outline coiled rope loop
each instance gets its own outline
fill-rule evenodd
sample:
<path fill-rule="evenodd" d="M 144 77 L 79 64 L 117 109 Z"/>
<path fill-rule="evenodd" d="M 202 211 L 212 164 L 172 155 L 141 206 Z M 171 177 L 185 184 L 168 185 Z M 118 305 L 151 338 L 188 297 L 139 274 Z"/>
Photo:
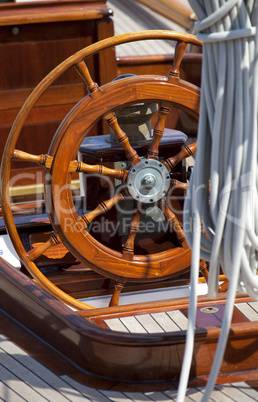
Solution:
<path fill-rule="evenodd" d="M 196 26 L 198 33 L 197 37 L 204 41 L 201 92 L 201 108 L 198 132 L 198 146 L 195 164 L 184 206 L 184 222 L 187 241 L 192 250 L 191 283 L 191 290 L 189 310 L 191 317 L 188 328 L 185 353 L 178 394 L 178 401 L 183 401 L 187 385 L 194 342 L 194 328 L 196 311 L 199 259 L 210 261 L 208 291 L 211 298 L 217 293 L 220 268 L 229 280 L 229 287 L 221 333 L 213 366 L 203 399 L 208 400 L 216 380 L 224 353 L 229 331 L 237 289 L 248 294 L 254 299 L 258 299 L 258 280 L 257 276 L 258 256 L 258 185 L 257 140 L 258 100 L 257 82 L 258 76 L 258 43 L 256 26 L 258 26 L 258 2 L 254 0 L 189 0 L 199 20 Z"/>

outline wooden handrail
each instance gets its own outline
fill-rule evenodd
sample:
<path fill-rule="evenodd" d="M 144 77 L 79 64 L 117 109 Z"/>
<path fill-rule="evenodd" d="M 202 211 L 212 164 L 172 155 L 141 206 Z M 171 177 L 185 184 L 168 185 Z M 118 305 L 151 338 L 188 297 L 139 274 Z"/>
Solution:
<path fill-rule="evenodd" d="M 186 29 L 191 30 L 195 21 L 196 21 L 196 17 L 194 12 L 190 6 L 183 2 L 179 0 L 135 0 L 149 8 L 154 11 L 172 21 Z"/>
<path fill-rule="evenodd" d="M 1 11 L 0 16 L 0 26 L 15 25 L 22 25 L 32 23 L 39 23 L 54 22 L 72 20 L 81 20 L 100 19 L 112 15 L 112 10 L 101 0 L 95 0 L 95 5 L 94 8 L 90 0 L 77 0 L 75 1 L 65 0 L 57 2 L 57 1 L 50 0 L 48 1 L 37 1 L 29 3 L 17 3 L 14 2 L 0 3 L 0 7 Z"/>

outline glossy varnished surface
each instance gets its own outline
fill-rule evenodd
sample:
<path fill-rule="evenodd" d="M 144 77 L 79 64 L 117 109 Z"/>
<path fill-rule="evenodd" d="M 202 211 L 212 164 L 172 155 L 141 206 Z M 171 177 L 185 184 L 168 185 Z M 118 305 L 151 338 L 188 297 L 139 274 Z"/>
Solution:
<path fill-rule="evenodd" d="M 23 330 L 16 325 L 9 322 L 8 318 L 1 314 L 1 320 L 5 325 L 4 330 L 0 329 L 1 376 L 0 385 L 1 398 L 2 397 L 9 401 L 13 400 L 17 401 L 26 399 L 27 401 L 32 402 L 45 398 L 49 401 L 58 402 L 70 400 L 77 401 L 118 401 L 154 401 L 158 402 L 165 401 L 176 400 L 177 390 L 167 390 L 162 392 L 156 391 L 150 391 L 142 393 L 136 392 L 133 388 L 123 392 L 115 390 L 115 386 L 109 389 L 100 389 L 96 388 L 96 384 L 90 384 L 93 388 L 82 382 L 72 367 L 59 357 L 54 355 L 53 351 L 49 353 L 46 347 L 42 346 L 36 350 L 21 342 L 24 337 L 30 338 L 29 334 L 24 334 Z M 248 382 L 229 383 L 221 385 L 217 385 L 211 396 L 213 400 L 218 400 L 227 402 L 236 401 L 243 399 L 249 402 L 258 400 L 257 381 L 250 381 Z M 203 387 L 190 388 L 187 392 L 186 401 L 200 400 L 204 390 Z M 12 342 L 6 334 L 8 327 L 19 334 Z M 50 361 L 42 360 L 43 354 L 57 363 L 53 366 Z M 35 344 L 33 337 L 29 345 Z"/>
<path fill-rule="evenodd" d="M 136 315 L 130 315 L 114 318 L 105 318 L 102 325 L 106 324 L 109 329 L 116 331 L 138 333 L 152 333 L 171 332 L 180 330 L 183 331 L 187 329 L 188 317 L 188 309 L 176 309 L 172 310 L 162 311 Z M 212 302 L 211 305 L 199 306 L 197 310 L 196 328 L 203 328 L 209 326 L 221 326 L 222 319 L 224 314 L 224 304 L 216 304 L 216 302 Z M 243 302 L 239 301 L 235 306 L 232 321 L 234 323 L 253 321 L 258 321 L 258 306 L 256 301 Z M 100 324 L 101 319 L 99 319 Z"/>
<path fill-rule="evenodd" d="M 34 87 L 55 67 L 67 57 L 84 47 L 103 38 L 113 35 L 113 22 L 109 17 L 112 13 L 105 1 L 71 1 L 20 3 L 0 3 L 0 53 L 2 62 L 0 68 L 0 75 L 5 78 L 0 85 L 0 148 L 3 149 L 10 129 L 19 110 Z M 26 152 L 47 152 L 52 136 L 59 123 L 77 101 L 86 94 L 85 88 L 75 72 L 70 71 L 58 82 L 55 89 L 50 89 L 30 115 L 20 141 Z M 108 57 L 110 66 L 115 66 L 115 55 L 108 51 L 97 60 L 88 62 L 93 75 L 97 75 L 102 83 L 114 78 L 116 74 L 115 67 L 110 70 L 102 69 L 102 65 Z M 29 165 L 16 163 L 13 167 L 23 167 Z M 37 142 L 33 141 L 37 135 Z"/>
<path fill-rule="evenodd" d="M 75 215 L 71 190 L 69 186 L 70 178 L 68 171 L 74 172 L 69 168 L 74 162 L 78 148 L 85 135 L 89 133 L 89 129 L 104 115 L 105 119 L 115 131 L 117 138 L 125 152 L 127 158 L 133 166 L 141 161 L 138 154 L 131 146 L 126 134 L 122 131 L 117 122 L 114 111 L 121 106 L 121 102 L 125 104 L 153 101 L 162 102 L 161 111 L 173 105 L 190 113 L 193 117 L 197 118 L 199 111 L 199 88 L 179 79 L 179 69 L 186 47 L 186 43 L 200 45 L 197 39 L 191 35 L 162 31 L 152 31 L 134 33 L 104 40 L 86 48 L 64 61 L 45 78 L 33 92 L 24 104 L 14 125 L 8 141 L 2 165 L 2 176 L 3 180 L 2 201 L 6 224 L 11 238 L 22 261 L 29 271 L 43 287 L 62 300 L 74 307 L 84 309 L 85 305 L 67 295 L 57 288 L 43 276 L 34 263 L 35 256 L 54 244 L 62 242 L 77 258 L 92 268 L 120 282 L 126 282 L 128 274 L 131 280 L 153 280 L 171 276 L 178 272 L 188 269 L 190 262 L 190 250 L 185 246 L 181 234 L 178 239 L 183 246 L 156 254 L 149 257 L 134 255 L 131 261 L 121 258 L 121 254 L 98 243 L 94 239 L 85 229 L 92 218 L 110 209 L 123 195 L 119 195 L 102 203 L 93 211 L 89 214 L 79 217 Z M 9 178 L 8 171 L 12 159 L 34 160 L 35 158 L 13 149 L 23 125 L 30 111 L 39 98 L 56 79 L 71 67 L 75 67 L 90 92 L 90 96 L 83 99 L 63 121 L 52 142 L 49 152 L 49 156 L 40 157 L 40 163 L 44 163 L 49 170 L 49 178 L 46 183 L 46 201 L 51 220 L 55 233 L 40 250 L 30 252 L 24 252 L 22 244 L 15 230 L 8 201 L 8 190 Z M 153 38 L 164 39 L 174 39 L 177 43 L 174 62 L 166 78 L 155 76 L 131 77 L 126 86 L 118 80 L 99 88 L 93 80 L 83 59 L 101 51 L 106 50 L 114 45 L 127 42 Z M 155 127 L 152 145 L 149 150 L 149 157 L 157 158 L 159 142 L 164 130 L 163 117 L 159 117 Z M 169 158 L 164 162 L 170 172 L 178 161 L 191 154 L 191 146 L 178 154 L 178 158 Z M 173 227 L 178 225 L 173 215 L 167 213 L 165 208 L 165 214 Z M 65 189 L 60 198 L 58 187 Z"/>
<path fill-rule="evenodd" d="M 1 272 L 1 307 L 7 311 L 14 317 L 43 338 L 53 346 L 57 347 L 55 340 L 58 340 L 58 348 L 61 348 L 62 353 L 66 353 L 68 344 L 60 335 L 63 331 L 69 331 L 69 343 L 74 336 L 71 331 L 71 328 L 77 328 L 77 334 L 74 339 L 78 339 L 78 329 L 82 342 L 79 347 L 88 343 L 88 337 L 95 332 L 96 337 L 101 336 L 104 343 L 102 351 L 102 365 L 105 361 L 109 368 L 109 360 L 111 354 L 113 362 L 116 348 L 115 344 L 118 339 L 108 338 L 106 334 L 100 333 L 97 328 L 92 332 L 92 327 L 82 327 L 84 321 L 76 323 L 70 310 L 66 311 L 60 308 L 60 304 L 52 299 L 38 288 L 27 278 L 22 276 L 19 280 L 20 273 L 14 270 L 5 270 L 2 265 Z M 255 315 L 256 303 L 242 297 L 238 301 L 236 307 L 241 314 L 237 313 L 233 322 L 228 352 L 224 367 L 232 367 L 232 362 L 235 369 L 234 373 L 228 371 L 219 377 L 218 381 L 224 382 L 227 381 L 254 380 L 257 376 L 255 369 L 257 363 L 255 355 L 257 348 L 257 332 L 254 337 L 254 332 L 257 325 L 257 312 Z M 148 333 L 152 333 L 152 328 L 146 319 L 150 311 L 155 320 L 161 315 L 168 314 L 171 309 L 171 302 L 161 303 L 153 303 L 143 304 L 125 307 L 119 307 L 96 310 L 92 316 L 98 317 L 93 319 L 97 325 L 101 325 L 101 315 L 108 320 L 113 316 L 119 317 L 118 320 L 124 320 L 131 315 L 138 311 L 138 321 L 141 320 L 140 325 L 142 329 L 139 334 L 142 337 L 139 345 L 137 338 L 127 339 L 126 344 L 129 340 L 130 356 L 136 349 L 136 359 L 138 358 L 139 348 L 144 336 L 145 349 L 148 344 L 148 356 L 152 354 L 153 339 L 148 339 Z M 202 317 L 207 317 L 207 314 L 198 314 L 199 321 L 197 335 L 199 337 L 204 337 L 206 342 L 211 345 L 217 334 L 214 328 L 209 329 L 207 334 L 201 329 L 207 325 L 218 325 L 213 320 L 208 319 L 203 320 Z M 170 334 L 166 339 L 163 332 L 163 342 L 159 336 L 158 344 L 168 353 L 167 342 L 172 343 L 171 332 L 175 335 L 175 342 L 180 344 L 183 339 L 179 336 L 177 329 L 172 327 L 170 322 Z M 105 386 L 110 387 L 110 382 L 102 379 L 101 385 L 97 383 L 94 374 L 90 378 L 82 374 L 77 373 L 74 378 L 81 379 L 88 384 L 100 387 Z M 174 310 L 176 313 L 181 310 L 181 317 L 183 311 L 184 319 L 184 325 L 180 329 L 185 330 L 187 311 L 187 300 L 180 300 L 174 303 Z M 219 387 L 223 397 L 225 393 L 230 392 L 232 396 L 239 395 L 236 390 L 239 386 L 226 385 Z M 204 352 L 205 358 L 202 357 L 201 349 L 198 345 L 198 356 L 202 362 L 207 363 L 207 355 L 211 355 L 212 347 Z M 215 307 L 219 307 L 223 312 L 223 294 L 220 299 L 215 300 Z M 123 381 L 113 386 L 128 391 L 128 384 L 124 384 Z M 205 305 L 206 308 L 214 307 L 214 302 L 206 302 L 203 298 L 201 309 Z M 154 380 L 153 386 L 158 389 L 160 385 L 163 390 L 172 385 L 164 384 L 156 384 Z M 124 398 L 128 394 L 113 394 L 104 392 L 104 395 L 112 397 L 119 396 Z M 139 383 L 132 381 L 131 388 L 136 389 L 142 388 Z M 242 383 L 240 392 L 251 391 Z M 195 397 L 201 391 L 196 389 L 189 391 Z M 191 385 L 203 385 L 203 382 L 197 379 Z M 89 389 L 82 388 L 88 395 L 92 395 Z M 82 314 L 85 318 L 90 315 L 86 312 Z M 180 321 L 177 316 L 176 325 L 180 325 Z M 96 358 L 93 353 L 90 357 L 95 361 Z M 221 320 L 221 315 L 216 312 L 216 316 Z M 119 343 L 124 342 L 120 334 L 120 336 Z M 77 359 L 77 352 L 71 357 Z M 121 350 L 122 356 L 126 353 L 125 350 Z M 57 333 L 53 332 L 53 327 L 57 329 Z M 214 394 L 218 395 L 218 386 Z M 11 374 L 7 380 L 14 378 Z M 116 370 L 121 371 L 119 364 Z M 165 395 L 175 395 L 171 393 L 165 393 Z M 65 379 L 66 383 L 69 383 L 69 379 Z M 145 361 L 149 368 L 148 360 Z M 131 373 L 135 372 L 134 366 Z M 239 368 L 244 371 L 236 371 Z M 127 370 L 126 377 L 130 373 Z M 146 394 L 147 397 L 153 394 Z M 90 344 L 94 349 L 94 344 Z M 49 355 L 44 354 L 45 358 Z M 49 299 L 50 304 L 46 301 Z M 2 319 L 2 323 L 6 322 Z M 31 297 L 28 297 L 31 292 Z M 67 384 L 62 385 L 67 387 Z"/>
<path fill-rule="evenodd" d="M 167 389 L 168 382 L 179 377 L 185 341 L 185 331 L 150 334 L 146 333 L 134 334 L 111 331 L 97 326 L 85 319 L 91 315 L 85 311 L 78 314 L 43 291 L 33 281 L 14 269 L 2 262 L 0 274 L 1 307 L 7 313 L 42 339 L 64 356 L 74 362 L 81 373 L 80 377 L 86 381 L 98 383 L 98 387 L 108 387 L 113 385 L 111 379 L 116 379 L 116 388 L 125 389 L 130 386 L 136 389 Z M 254 379 L 257 365 L 257 338 L 258 332 L 257 321 L 233 322 L 226 355 L 218 381 L 222 382 L 243 380 L 243 374 L 245 379 Z M 191 385 L 205 385 L 205 378 L 209 373 L 211 363 L 207 357 L 214 354 L 220 328 L 214 327 L 196 328 L 196 346 L 195 351 L 197 359 L 192 367 L 191 376 Z M 187 309 L 187 300 L 178 300 L 173 302 L 159 302 L 109 308 L 105 309 L 95 309 L 91 317 L 103 317 L 103 315 L 128 315 L 129 311 L 144 314 L 151 310 L 153 314 L 162 311 L 174 309 Z M 223 296 L 214 304 L 223 304 Z M 236 354 L 236 349 L 242 352 Z M 203 302 L 207 307 L 207 302 Z"/>
<path fill-rule="evenodd" d="M 0 267 L 0 306 L 4 311 L 53 348 L 67 360 L 72 361 L 77 370 L 74 377 L 90 385 L 116 390 L 165 389 L 176 387 L 180 372 L 185 342 L 185 334 L 188 310 L 188 300 L 182 300 L 140 304 L 126 307 L 115 307 L 86 311 L 90 306 L 80 303 L 77 284 L 73 285 L 72 271 L 65 275 L 42 275 L 47 268 L 42 264 L 36 276 L 41 285 L 2 261 Z M 112 46 L 131 40 L 146 39 L 155 35 L 170 40 L 172 34 L 158 31 L 151 34 L 138 33 L 120 37 L 112 42 L 105 40 L 100 44 L 92 45 L 89 51 L 80 51 L 58 67 L 46 78 L 26 103 L 14 130 L 26 121 L 28 108 L 32 107 L 38 96 L 43 95 L 29 123 L 33 123 L 40 116 L 45 122 L 42 109 L 51 115 L 60 95 L 64 103 L 55 115 L 58 121 L 67 113 L 70 106 L 78 100 L 83 99 L 63 123 L 53 143 L 50 156 L 38 156 L 35 151 L 29 156 L 16 149 L 17 131 L 10 143 L 4 161 L 11 165 L 11 158 L 27 161 L 35 160 L 50 169 L 54 185 L 67 184 L 66 178 L 59 178 L 59 172 L 67 174 L 90 169 L 74 159 L 85 129 L 85 122 L 80 122 L 80 117 L 87 117 L 88 122 L 87 130 L 104 113 L 107 121 L 114 130 L 127 157 L 134 167 L 139 161 L 139 157 L 118 125 L 113 113 L 120 105 L 121 101 L 127 104 L 140 101 L 157 101 L 164 102 L 152 144 L 147 155 L 155 158 L 158 154 L 160 132 L 164 129 L 163 119 L 167 105 L 174 104 L 184 111 L 189 111 L 192 116 L 197 117 L 199 110 L 199 89 L 192 84 L 186 83 L 179 78 L 179 67 L 185 48 L 183 34 L 177 34 L 174 38 L 179 41 L 173 66 L 169 71 L 169 78 L 160 77 L 132 78 L 124 88 L 123 83 L 112 83 L 99 89 L 93 80 L 96 70 L 92 75 L 88 70 L 95 70 L 95 64 L 91 60 L 87 66 L 82 60 L 103 48 L 111 51 L 108 61 L 112 59 Z M 244 314 L 246 300 L 251 303 L 247 306 L 252 309 L 251 300 L 241 299 L 241 310 L 236 308 L 227 350 L 218 382 L 236 381 L 243 378 L 256 379 L 257 358 L 257 320 L 250 320 L 250 312 Z M 205 313 L 199 311 L 194 357 L 191 371 L 191 385 L 204 385 L 208 376 L 220 330 L 220 313 L 204 319 Z M 43 244 L 38 237 L 28 236 L 31 249 L 22 250 L 24 245 L 14 234 L 11 235 L 23 262 L 30 269 L 39 255 L 48 258 L 47 252 L 57 243 L 56 251 L 63 252 L 74 240 L 72 234 L 59 234 L 60 222 L 57 233 L 49 233 Z M 99 274 L 109 267 L 112 279 L 119 280 L 124 277 L 125 268 L 130 268 L 130 275 L 137 280 L 143 276 L 142 267 L 137 271 L 128 257 L 123 265 L 119 261 L 114 270 L 113 261 L 117 256 L 116 252 L 110 254 L 101 246 L 102 256 L 97 245 L 92 265 L 99 259 L 102 264 Z M 103 17 L 111 14 L 102 2 L 84 2 L 90 17 L 97 39 L 107 36 L 113 27 Z M 182 272 L 189 264 L 190 252 L 183 240 L 180 254 L 173 253 L 174 261 L 165 251 L 161 277 L 171 276 L 171 269 L 167 274 L 166 269 L 173 267 L 174 271 Z M 43 94 L 50 83 L 68 68 L 76 66 L 72 73 L 76 78 L 71 92 L 72 100 L 62 98 L 62 94 L 66 94 L 66 80 L 57 87 L 57 96 L 53 91 Z M 108 327 L 109 320 L 119 320 L 128 331 L 128 320 L 137 322 L 141 331 L 123 332 L 111 331 Z M 215 301 L 200 300 L 200 308 L 218 308 L 218 312 L 223 311 L 225 294 Z M 160 268 L 159 257 L 143 257 L 139 264 L 148 259 L 152 262 L 148 279 L 156 278 Z M 84 216 L 86 222 L 116 202 L 115 198 L 98 205 L 96 209 Z M 43 23 L 42 15 L 35 5 L 27 16 L 31 23 Z M 70 8 L 68 20 L 83 21 L 86 12 L 78 13 L 78 3 L 74 3 L 74 14 Z M 47 204 L 52 209 L 51 200 L 55 199 L 55 211 L 50 213 L 51 221 L 55 220 L 55 214 L 60 215 L 54 192 L 49 193 Z M 100 71 L 100 85 L 106 78 L 113 79 L 105 71 L 116 71 L 106 68 L 104 54 Z M 62 201 L 69 199 L 69 217 L 75 215 L 72 203 L 72 193 L 68 191 Z M 50 12 L 46 9 L 45 16 L 50 31 L 53 15 L 57 16 L 56 10 Z M 137 256 L 133 251 L 133 236 L 129 233 L 129 256 L 137 260 Z M 14 231 L 10 206 L 5 214 L 10 229 Z M 165 162 L 169 171 L 178 158 L 171 155 Z M 25 87 L 15 107 L 17 108 L 31 87 Z M 96 285 L 104 282 L 100 275 L 92 280 Z M 82 244 L 76 239 L 72 249 L 83 248 Z M 74 138 L 65 135 L 68 128 L 73 128 Z M 200 43 L 190 35 L 186 38 L 193 44 Z M 20 12 L 13 17 L 12 22 L 20 22 Z M 92 97 L 84 98 L 86 85 Z M 116 397 L 101 391 L 97 396 Z M 77 279 L 85 278 L 84 273 L 77 271 Z M 12 20 L 6 20 L 5 35 Z M 2 180 L 6 185 L 9 178 L 3 173 Z M 4 190 L 3 199 L 4 208 L 8 199 Z M 125 174 L 119 170 L 115 175 L 125 178 Z M 42 222 L 47 226 L 50 221 L 42 216 Z M 135 216 L 130 231 L 138 224 Z M 105 172 L 114 176 L 114 171 L 106 168 Z M 60 289 L 68 287 L 67 297 Z M 98 172 L 104 170 L 97 165 L 93 168 Z M 144 394 L 144 398 L 151 399 L 156 396 Z M 85 396 L 93 396 L 84 387 Z M 92 38 L 86 37 L 85 41 L 91 43 Z M 66 302 L 73 305 L 73 309 L 66 306 Z M 134 398 L 124 393 L 122 397 Z M 59 12 L 60 23 L 64 19 Z M 93 252 L 89 247 L 85 253 Z M 57 258 L 52 251 L 51 258 Z M 71 303 L 70 294 L 75 297 Z M 76 307 L 82 312 L 74 312 Z M 164 317 L 174 319 L 169 322 Z M 86 279 L 83 285 L 91 282 Z M 57 169 L 53 174 L 52 166 Z M 35 399 L 34 389 L 31 396 Z M 84 262 L 89 262 L 86 255 Z M 25 40 L 29 37 L 29 29 Z M 48 292 L 42 290 L 43 285 Z M 74 82 L 68 80 L 69 85 Z M 70 3 L 66 2 L 64 8 Z"/>
<path fill-rule="evenodd" d="M 54 2 L 34 3 L 28 6 L 27 4 L 21 3 L 13 3 L 1 4 L 0 25 L 12 25 L 27 24 L 43 22 L 58 21 L 99 19 L 112 14 L 112 11 L 106 7 L 106 1 L 100 0 L 78 0 L 72 3 L 69 1 Z"/>

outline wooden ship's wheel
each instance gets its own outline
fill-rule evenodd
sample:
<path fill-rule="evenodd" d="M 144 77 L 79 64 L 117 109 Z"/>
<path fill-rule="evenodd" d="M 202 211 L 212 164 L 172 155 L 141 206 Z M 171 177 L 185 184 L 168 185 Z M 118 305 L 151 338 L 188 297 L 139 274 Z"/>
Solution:
<path fill-rule="evenodd" d="M 177 154 L 161 161 L 159 157 L 159 146 L 166 124 L 166 118 L 171 108 L 177 108 L 186 112 L 198 120 L 200 100 L 200 91 L 198 87 L 180 79 L 179 70 L 181 61 L 188 44 L 200 46 L 200 42 L 192 35 L 165 31 L 145 31 L 106 39 L 80 51 L 63 62 L 48 75 L 36 88 L 25 103 L 14 124 L 7 143 L 2 164 L 2 205 L 7 229 L 16 250 L 22 262 L 29 272 L 48 292 L 76 308 L 83 309 L 90 307 L 64 293 L 50 282 L 36 266 L 37 258 L 49 248 L 62 242 L 72 254 L 87 266 L 101 274 L 116 281 L 115 290 L 111 304 L 117 304 L 121 287 L 128 281 L 156 281 L 176 275 L 189 269 L 191 253 L 185 239 L 184 232 L 168 201 L 168 195 L 172 188 L 184 188 L 188 185 L 171 179 L 171 174 L 176 165 L 185 158 L 195 152 L 197 143 L 185 147 Z M 31 155 L 15 148 L 21 130 L 28 115 L 41 95 L 63 72 L 72 67 L 76 69 L 89 89 L 89 95 L 82 99 L 71 111 L 62 122 L 55 134 L 47 155 Z M 124 43 L 144 39 L 164 39 L 176 41 L 174 64 L 166 76 L 132 76 L 111 82 L 100 87 L 93 81 L 86 64 L 86 58 L 106 48 Z M 53 234 L 45 243 L 29 251 L 25 250 L 17 232 L 12 215 L 9 192 L 10 167 L 12 159 L 35 162 L 45 166 L 45 202 L 53 229 Z M 128 164 L 127 169 L 111 168 L 101 165 L 92 165 L 77 160 L 77 154 L 82 142 L 89 134 L 90 129 L 102 118 L 108 123 L 125 154 Z M 141 255 L 135 252 L 135 241 L 139 226 L 141 211 L 145 206 L 156 204 L 177 236 L 178 246 L 161 252 Z M 119 109 L 141 103 L 158 103 L 159 113 L 153 132 L 153 137 L 145 155 L 140 156 L 131 144 L 126 133 L 120 127 L 116 114 Z M 111 198 L 101 201 L 94 209 L 79 216 L 74 205 L 71 187 L 71 176 L 72 172 L 83 172 L 119 180 L 121 191 L 116 191 Z M 125 199 L 133 200 L 133 210 L 125 241 L 120 250 L 115 250 L 102 243 L 93 236 L 89 229 L 91 222 L 102 214 L 106 214 L 117 204 Z"/>

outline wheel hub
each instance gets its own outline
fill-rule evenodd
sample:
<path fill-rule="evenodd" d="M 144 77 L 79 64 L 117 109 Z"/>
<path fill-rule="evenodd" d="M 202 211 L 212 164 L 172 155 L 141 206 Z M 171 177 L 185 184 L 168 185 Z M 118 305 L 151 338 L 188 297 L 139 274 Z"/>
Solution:
<path fill-rule="evenodd" d="M 128 189 L 131 196 L 138 201 L 142 203 L 151 203 L 155 202 L 159 200 L 166 195 L 170 185 L 170 176 L 168 171 L 166 167 L 160 162 L 156 160 L 152 159 L 144 159 L 135 166 L 130 169 L 127 180 Z"/>
<path fill-rule="evenodd" d="M 151 190 L 154 186 L 155 188 L 156 183 L 156 179 L 154 175 L 150 173 L 147 173 L 143 178 L 141 183 L 142 187 L 146 189 L 147 190 Z"/>

